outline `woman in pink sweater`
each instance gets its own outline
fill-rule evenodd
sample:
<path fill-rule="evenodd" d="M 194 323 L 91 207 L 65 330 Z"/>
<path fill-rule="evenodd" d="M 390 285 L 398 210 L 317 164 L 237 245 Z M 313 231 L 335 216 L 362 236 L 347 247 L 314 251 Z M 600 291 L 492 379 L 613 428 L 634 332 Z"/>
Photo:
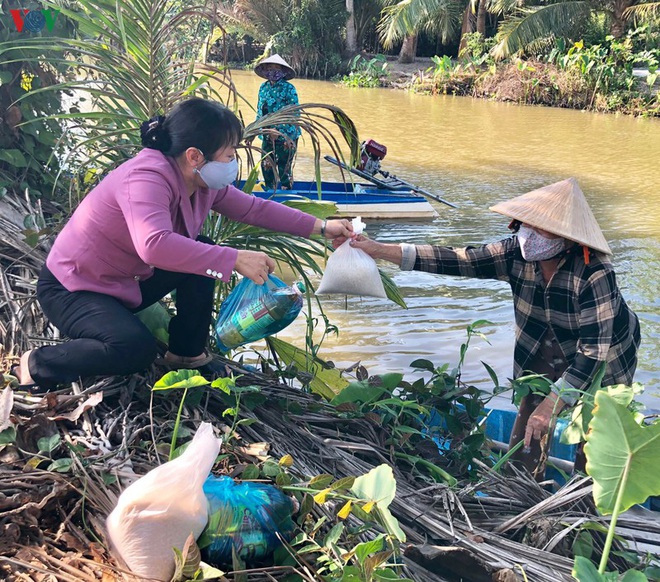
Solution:
<path fill-rule="evenodd" d="M 237 175 L 236 149 L 243 135 L 240 121 L 229 109 L 215 102 L 194 98 L 178 104 L 169 115 L 145 122 L 141 128 L 143 151 L 111 172 L 84 198 L 56 240 L 38 280 L 37 295 L 46 316 L 70 341 L 24 352 L 15 371 L 21 385 L 45 389 L 86 376 L 127 374 L 146 369 L 156 357 L 156 341 L 135 314 L 176 289 L 177 314 L 171 319 L 169 349 L 164 358 L 174 367 L 199 368 L 212 374 L 212 360 L 205 349 L 211 321 L 214 285 L 217 280 L 228 281 L 233 271 L 263 285 L 276 263 L 265 253 L 215 245 L 212 240 L 200 236 L 204 221 L 211 209 L 235 221 L 304 237 L 317 233 L 330 239 L 352 235 L 349 220 L 323 221 L 301 211 L 245 194 L 232 185 Z"/>

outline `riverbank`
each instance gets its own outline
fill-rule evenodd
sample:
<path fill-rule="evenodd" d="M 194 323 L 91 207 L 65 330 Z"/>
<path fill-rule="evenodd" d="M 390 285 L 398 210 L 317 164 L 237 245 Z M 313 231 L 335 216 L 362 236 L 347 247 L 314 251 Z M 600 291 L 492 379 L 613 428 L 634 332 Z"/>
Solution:
<path fill-rule="evenodd" d="M 446 58 L 436 65 L 431 58 L 416 58 L 413 63 L 403 64 L 393 58 L 388 58 L 385 74 L 380 77 L 381 86 L 429 94 L 457 95 L 513 103 L 577 109 L 605 113 L 619 113 L 647 117 L 660 117 L 660 99 L 658 95 L 658 83 L 650 87 L 647 82 L 648 70 L 645 75 L 633 70 L 629 91 L 621 89 L 605 91 L 597 82 L 595 86 L 589 77 L 572 68 L 565 69 L 553 64 L 533 60 L 484 65 L 457 63 Z"/>

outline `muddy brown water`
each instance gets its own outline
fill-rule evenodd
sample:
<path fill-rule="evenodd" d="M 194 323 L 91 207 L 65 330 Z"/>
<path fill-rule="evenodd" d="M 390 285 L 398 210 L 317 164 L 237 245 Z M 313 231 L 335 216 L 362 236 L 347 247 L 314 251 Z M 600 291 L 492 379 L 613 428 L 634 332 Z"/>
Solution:
<path fill-rule="evenodd" d="M 294 80 L 302 102 L 322 102 L 339 106 L 354 120 L 362 139 L 372 138 L 389 148 L 382 167 L 460 206 L 454 210 L 433 201 L 440 216 L 428 222 L 368 222 L 367 231 L 374 239 L 389 242 L 435 243 L 454 246 L 485 243 L 507 236 L 507 220 L 487 209 L 493 203 L 574 175 L 583 189 L 613 251 L 613 260 L 623 295 L 641 319 L 643 340 L 636 379 L 647 387 L 641 400 L 651 408 L 660 409 L 660 237 L 660 121 L 577 111 L 491 102 L 461 97 L 417 95 L 392 89 L 351 89 L 332 82 Z M 486 389 L 492 386 L 481 360 L 493 367 L 502 382 L 511 375 L 514 328 L 510 289 L 506 283 L 464 279 L 402 271 L 385 263 L 381 267 L 394 278 L 408 304 L 407 311 L 384 299 L 325 297 L 322 303 L 332 322 L 340 328 L 340 334 L 325 341 L 320 356 L 345 366 L 360 360 L 370 373 L 401 372 L 410 380 L 417 378 L 409 364 L 419 356 L 439 364 L 457 362 L 459 346 L 466 339 L 466 325 L 484 318 L 493 323 L 482 329 L 488 341 L 473 338 L 464 369 L 464 380 Z M 250 72 L 236 71 L 233 76 L 239 92 L 255 105 L 260 79 Z M 296 166 L 296 178 L 312 179 L 311 150 L 303 142 Z M 302 346 L 304 327 L 302 317 L 278 336 Z M 337 170 L 329 164 L 323 166 L 324 179 L 340 179 Z M 241 109 L 248 123 L 255 115 L 245 104 Z"/>

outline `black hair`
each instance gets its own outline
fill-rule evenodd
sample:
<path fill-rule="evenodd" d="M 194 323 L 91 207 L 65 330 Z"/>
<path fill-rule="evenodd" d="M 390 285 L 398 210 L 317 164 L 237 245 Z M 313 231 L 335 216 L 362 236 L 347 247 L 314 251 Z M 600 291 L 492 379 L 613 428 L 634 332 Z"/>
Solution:
<path fill-rule="evenodd" d="M 516 219 L 514 219 L 509 223 L 508 228 L 514 233 L 518 233 L 519 230 L 522 224 L 522 222 Z"/>
<path fill-rule="evenodd" d="M 167 116 L 158 116 L 142 123 L 140 130 L 142 145 L 148 148 L 155 149 L 168 156 L 177 157 L 191 147 L 199 149 L 207 159 L 211 159 L 214 153 L 223 147 L 236 146 L 241 141 L 243 133 L 241 122 L 233 112 L 220 103 L 199 98 L 192 98 L 177 104 Z"/>

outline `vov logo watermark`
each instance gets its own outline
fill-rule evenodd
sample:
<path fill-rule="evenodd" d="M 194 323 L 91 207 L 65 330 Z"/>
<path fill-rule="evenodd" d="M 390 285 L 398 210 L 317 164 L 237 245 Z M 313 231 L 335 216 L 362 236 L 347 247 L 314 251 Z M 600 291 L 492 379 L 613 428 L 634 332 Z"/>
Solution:
<path fill-rule="evenodd" d="M 26 9 L 9 9 L 18 32 L 28 32 L 37 33 L 42 31 L 46 27 L 48 31 L 52 31 L 60 11 L 55 9 L 30 10 Z"/>

